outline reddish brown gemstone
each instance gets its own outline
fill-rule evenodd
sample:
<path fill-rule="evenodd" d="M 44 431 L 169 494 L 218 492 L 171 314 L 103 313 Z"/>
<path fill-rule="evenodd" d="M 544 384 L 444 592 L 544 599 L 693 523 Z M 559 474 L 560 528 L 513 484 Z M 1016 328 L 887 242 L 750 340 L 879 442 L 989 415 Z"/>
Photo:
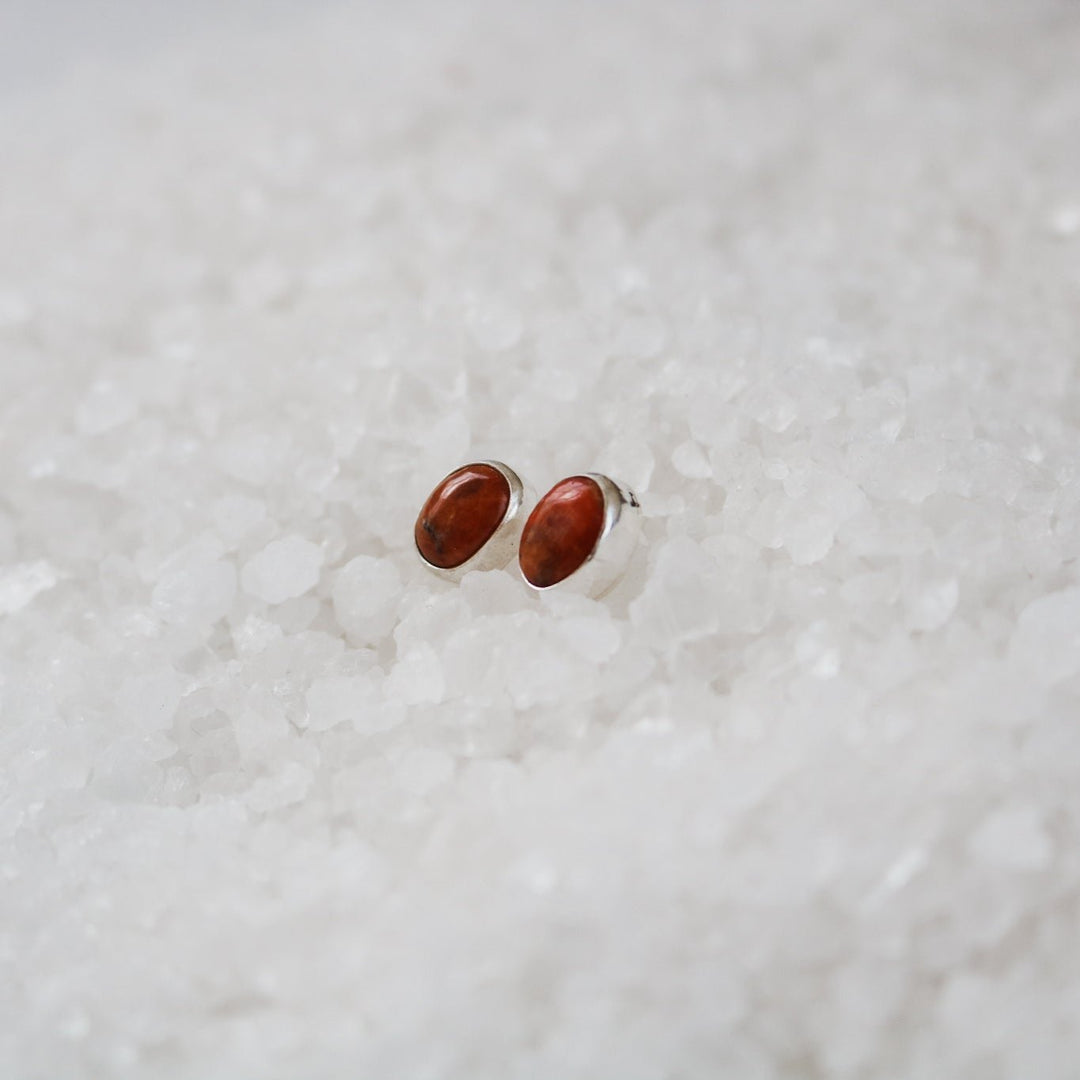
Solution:
<path fill-rule="evenodd" d="M 474 556 L 489 540 L 505 517 L 510 501 L 510 486 L 506 478 L 494 467 L 484 464 L 471 464 L 451 473 L 432 492 L 425 503 L 415 524 L 414 534 L 416 546 L 423 557 L 434 566 L 445 569 L 457 568 Z"/>
<path fill-rule="evenodd" d="M 533 586 L 545 588 L 564 580 L 581 567 L 593 552 L 603 529 L 605 510 L 603 493 L 595 481 L 586 476 L 575 476 L 560 481 L 538 503 L 525 525 L 520 543 L 519 560 L 523 574 Z"/>

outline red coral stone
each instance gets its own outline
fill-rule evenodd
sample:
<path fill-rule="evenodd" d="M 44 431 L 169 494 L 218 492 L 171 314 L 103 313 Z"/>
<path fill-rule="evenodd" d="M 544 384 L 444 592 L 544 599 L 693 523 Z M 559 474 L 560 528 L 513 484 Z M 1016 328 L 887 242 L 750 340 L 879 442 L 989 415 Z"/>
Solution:
<path fill-rule="evenodd" d="M 560 481 L 540 501 L 531 514 L 523 530 L 519 551 L 519 562 L 525 578 L 536 587 L 545 588 L 564 580 L 581 567 L 593 553 L 603 529 L 605 514 L 604 496 L 596 482 L 585 476 L 575 476 Z"/>
<path fill-rule="evenodd" d="M 430 564 L 443 569 L 451 569 L 462 565 L 479 552 L 495 532 L 506 515 L 511 495 L 509 483 L 499 470 L 487 464 L 470 464 L 450 474 L 430 494 L 421 511 L 414 528 L 415 544 L 420 553 Z"/>

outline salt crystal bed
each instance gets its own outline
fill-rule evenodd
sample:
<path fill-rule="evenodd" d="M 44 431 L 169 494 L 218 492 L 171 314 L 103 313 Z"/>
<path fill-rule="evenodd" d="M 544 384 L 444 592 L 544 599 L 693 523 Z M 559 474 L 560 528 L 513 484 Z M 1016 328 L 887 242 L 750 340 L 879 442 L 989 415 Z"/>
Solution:
<path fill-rule="evenodd" d="M 396 1080 L 1075 1080 L 1080 1060 L 1080 7 L 1056 0 L 504 3 L 430 1 L 202 14 L 174 32 L 12 76 L 0 98 L 0 1068 L 3 1079 Z M 581 470 L 606 471 L 639 491 L 645 522 L 637 562 L 607 600 L 530 592 L 509 568 L 448 584 L 426 573 L 413 551 L 412 522 L 430 487 L 462 461 L 505 459 L 541 490 Z"/>

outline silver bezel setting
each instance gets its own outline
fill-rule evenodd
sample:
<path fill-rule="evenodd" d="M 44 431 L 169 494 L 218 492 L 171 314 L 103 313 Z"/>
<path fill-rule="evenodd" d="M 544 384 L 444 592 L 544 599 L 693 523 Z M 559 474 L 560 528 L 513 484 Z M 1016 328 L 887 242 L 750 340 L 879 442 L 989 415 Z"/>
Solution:
<path fill-rule="evenodd" d="M 510 497 L 506 511 L 495 531 L 483 546 L 469 559 L 458 566 L 450 568 L 442 568 L 430 563 L 413 543 L 417 556 L 425 567 L 434 574 L 447 582 L 458 583 L 468 572 L 504 569 L 515 558 L 522 529 L 530 511 L 533 500 L 531 490 L 522 480 L 517 473 L 503 462 L 487 459 L 464 463 L 441 480 L 440 484 L 449 476 L 463 468 L 478 465 L 485 465 L 493 468 L 505 478 L 509 485 Z"/>
<path fill-rule="evenodd" d="M 579 568 L 563 580 L 547 586 L 536 586 L 527 579 L 519 567 L 519 574 L 531 591 L 538 593 L 547 593 L 556 590 L 574 593 L 600 599 L 612 589 L 626 571 L 639 538 L 641 523 L 640 503 L 633 492 L 604 474 L 592 473 L 579 473 L 574 475 L 587 477 L 595 482 L 601 491 L 604 502 L 604 523 L 599 537 L 591 552 Z"/>

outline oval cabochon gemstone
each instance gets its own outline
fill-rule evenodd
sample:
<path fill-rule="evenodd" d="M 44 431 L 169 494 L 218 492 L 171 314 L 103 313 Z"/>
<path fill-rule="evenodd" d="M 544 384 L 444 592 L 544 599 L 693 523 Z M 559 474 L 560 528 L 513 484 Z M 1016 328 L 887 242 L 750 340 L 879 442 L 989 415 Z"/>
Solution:
<path fill-rule="evenodd" d="M 587 476 L 575 476 L 560 481 L 540 501 L 531 514 L 523 530 L 519 551 L 519 564 L 525 577 L 534 587 L 545 588 L 566 579 L 582 566 L 592 554 L 603 530 L 605 511 L 604 496 L 597 483 Z"/>
<path fill-rule="evenodd" d="M 496 531 L 506 515 L 511 495 L 509 483 L 499 470 L 487 464 L 470 464 L 450 474 L 429 495 L 416 522 L 414 532 L 416 547 L 427 562 L 441 569 L 451 569 L 462 565 L 479 552 Z"/>

